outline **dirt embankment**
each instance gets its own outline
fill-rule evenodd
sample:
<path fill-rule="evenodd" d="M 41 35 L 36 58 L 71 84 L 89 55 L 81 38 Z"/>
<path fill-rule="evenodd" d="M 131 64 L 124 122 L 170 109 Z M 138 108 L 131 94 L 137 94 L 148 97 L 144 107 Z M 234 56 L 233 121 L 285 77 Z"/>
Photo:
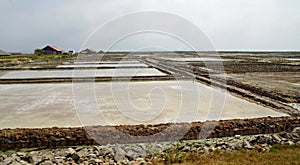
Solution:
<path fill-rule="evenodd" d="M 19 129 L 4 129 L 0 131 L 0 142 L 1 150 L 4 150 L 16 148 L 32 148 L 36 147 L 41 148 L 51 148 L 61 146 L 91 145 L 96 144 L 96 141 L 101 144 L 116 143 L 127 143 L 148 142 L 163 141 L 184 140 L 188 140 L 204 138 L 207 136 L 210 138 L 225 137 L 237 135 L 249 135 L 269 133 L 275 133 L 283 131 L 291 131 L 296 127 L 300 127 L 300 117 L 282 117 L 276 118 L 266 117 L 268 118 L 246 119 L 241 119 L 206 122 L 195 122 L 190 124 L 186 123 L 174 124 L 144 125 L 134 125 L 130 126 L 126 125 L 116 126 L 97 126 L 82 128 L 84 127 L 70 128 L 35 128 L 31 129 L 27 128 Z"/>

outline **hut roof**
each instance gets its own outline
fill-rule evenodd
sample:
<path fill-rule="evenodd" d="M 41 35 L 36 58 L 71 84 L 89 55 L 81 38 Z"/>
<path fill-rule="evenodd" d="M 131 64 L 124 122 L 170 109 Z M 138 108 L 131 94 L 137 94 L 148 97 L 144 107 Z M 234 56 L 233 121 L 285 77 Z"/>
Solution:
<path fill-rule="evenodd" d="M 54 46 L 49 45 L 45 47 L 42 49 L 46 49 L 44 48 L 49 47 L 56 51 L 60 51 L 63 52 L 65 51 L 55 46 Z"/>
<path fill-rule="evenodd" d="M 0 49 L 0 55 L 9 55 L 9 53 Z"/>

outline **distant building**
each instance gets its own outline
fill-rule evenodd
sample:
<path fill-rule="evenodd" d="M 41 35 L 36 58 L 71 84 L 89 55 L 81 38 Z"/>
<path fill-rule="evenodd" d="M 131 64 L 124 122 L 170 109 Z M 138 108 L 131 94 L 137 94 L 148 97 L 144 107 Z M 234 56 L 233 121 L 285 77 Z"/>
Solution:
<path fill-rule="evenodd" d="M 10 55 L 22 55 L 22 53 L 20 52 L 10 52 Z"/>
<path fill-rule="evenodd" d="M 9 56 L 11 54 L 0 49 L 0 56 Z"/>
<path fill-rule="evenodd" d="M 61 49 L 55 46 L 50 46 L 48 45 L 42 49 L 42 54 L 47 54 L 45 55 L 49 54 L 47 55 L 52 54 L 61 54 L 65 53 L 64 50 Z"/>
<path fill-rule="evenodd" d="M 93 54 L 97 53 L 94 49 L 88 48 L 79 52 L 81 53 L 79 54 Z"/>

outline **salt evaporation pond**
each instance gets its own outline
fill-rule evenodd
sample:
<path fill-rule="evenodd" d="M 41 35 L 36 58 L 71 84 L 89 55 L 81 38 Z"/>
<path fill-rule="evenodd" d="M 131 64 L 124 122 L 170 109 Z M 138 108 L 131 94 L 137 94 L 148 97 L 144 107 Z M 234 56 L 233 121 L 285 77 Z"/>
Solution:
<path fill-rule="evenodd" d="M 12 71 L 5 74 L 0 77 L 0 79 L 23 79 L 42 78 L 68 78 L 72 77 L 76 78 L 85 77 L 110 77 L 127 76 L 131 77 L 132 76 L 161 76 L 165 75 L 165 74 L 153 68 L 128 68 L 124 69 L 94 69 L 84 70 L 86 69 L 80 70 L 49 70 L 32 70 L 16 71 Z"/>
<path fill-rule="evenodd" d="M 253 118 L 270 116 L 275 117 L 287 115 L 253 103 L 201 84 L 190 81 L 155 81 L 153 82 L 115 82 L 50 84 L 5 84 L 0 85 L 0 128 L 35 127 L 72 127 L 86 125 L 108 125 L 131 124 L 154 124 L 170 122 L 186 122 L 225 119 L 232 119 Z M 224 102 L 224 110 L 222 108 Z"/>
<path fill-rule="evenodd" d="M 115 61 L 98 61 L 92 60 L 94 61 L 75 61 L 74 64 L 121 64 L 119 63 L 124 64 L 133 64 L 140 63 L 140 64 L 142 63 L 136 60 L 126 61 L 127 60 Z M 69 61 L 67 64 L 70 64 Z M 65 64 L 67 63 L 63 63 Z"/>
<path fill-rule="evenodd" d="M 182 57 L 184 58 L 164 58 L 162 59 L 168 60 L 182 62 L 201 62 L 199 61 L 208 62 L 213 62 L 224 61 L 228 61 L 228 59 L 216 58 L 186 58 Z"/>
<path fill-rule="evenodd" d="M 129 68 L 136 67 L 149 67 L 145 64 L 141 63 L 119 63 L 115 64 L 83 64 L 67 65 L 58 65 L 57 68 L 122 68 L 131 67 Z"/>
<path fill-rule="evenodd" d="M 288 58 L 285 60 L 294 61 L 300 61 L 300 58 Z"/>

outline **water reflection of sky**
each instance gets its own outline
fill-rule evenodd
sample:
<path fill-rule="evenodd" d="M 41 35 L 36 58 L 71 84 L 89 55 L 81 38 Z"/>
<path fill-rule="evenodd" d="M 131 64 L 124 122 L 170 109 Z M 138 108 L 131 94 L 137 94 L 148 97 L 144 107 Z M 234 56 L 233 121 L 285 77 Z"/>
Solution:
<path fill-rule="evenodd" d="M 130 67 L 146 67 L 148 66 L 142 63 L 137 63 L 133 64 L 127 63 L 121 63 L 119 64 L 83 64 L 77 65 L 79 64 L 73 65 L 58 65 L 57 68 L 104 68 L 111 67 L 115 68 Z"/>
<path fill-rule="evenodd" d="M 160 76 L 165 75 L 165 74 L 153 68 L 128 68 L 124 69 L 93 69 L 71 70 L 50 70 L 36 71 L 38 70 L 15 71 L 9 72 L 0 77 L 0 79 L 20 79 L 41 78 L 57 78 L 78 77 L 107 77 L 128 76 Z"/>
<path fill-rule="evenodd" d="M 177 61 L 181 62 L 188 61 L 201 61 L 206 62 L 206 61 L 208 62 L 213 61 L 211 62 L 216 61 L 228 61 L 228 59 L 216 58 L 164 58 L 167 60 Z"/>

